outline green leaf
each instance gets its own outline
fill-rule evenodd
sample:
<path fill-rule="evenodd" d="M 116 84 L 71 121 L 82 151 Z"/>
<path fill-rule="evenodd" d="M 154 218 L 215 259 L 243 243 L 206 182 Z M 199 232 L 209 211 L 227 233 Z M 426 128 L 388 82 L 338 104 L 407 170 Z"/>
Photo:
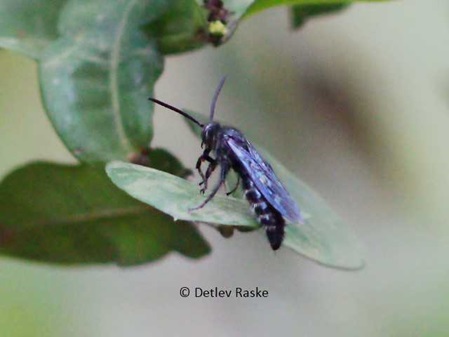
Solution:
<path fill-rule="evenodd" d="M 326 10 L 321 8 L 320 12 L 336 10 L 332 7 L 341 6 L 355 2 L 381 2 L 390 0 L 196 0 L 197 4 L 203 7 L 206 13 L 205 17 L 207 21 L 204 35 L 209 42 L 216 46 L 218 46 L 228 41 L 232 36 L 241 20 L 247 17 L 269 8 L 282 5 L 308 7 L 314 6 L 321 7 L 328 7 Z M 299 13 L 295 16 L 297 27 L 300 22 L 300 17 L 303 19 L 310 14 Z M 316 10 L 308 8 L 307 12 L 315 12 L 311 15 L 317 15 Z"/>
<path fill-rule="evenodd" d="M 0 3 L 0 47 L 15 51 L 23 54 L 34 59 L 38 59 L 45 48 L 58 37 L 57 26 L 59 15 L 68 0 L 32 0 L 2 0 Z"/>
<path fill-rule="evenodd" d="M 116 263 L 122 265 L 133 265 L 155 261 L 173 250 L 192 258 L 199 258 L 209 253 L 210 248 L 193 225 L 183 221 L 174 222 L 170 217 L 131 198 L 116 188 L 105 175 L 103 167 L 83 165 L 74 166 L 45 163 L 34 163 L 15 171 L 6 177 L 0 184 L 0 254 L 36 261 L 66 264 Z"/>
<path fill-rule="evenodd" d="M 245 226 L 258 229 L 259 225 L 249 210 L 247 202 L 241 199 L 217 195 L 205 206 L 201 210 L 190 211 L 189 209 L 198 205 L 206 198 L 199 194 L 197 186 L 185 180 L 157 170 L 122 162 L 115 161 L 108 164 L 106 168 L 108 175 L 115 184 L 133 197 L 158 209 L 165 213 L 169 214 L 176 219 L 209 223 L 218 225 Z M 268 158 L 281 179 L 288 187 L 292 195 L 298 202 L 306 218 L 306 223 L 302 225 L 287 225 L 284 245 L 305 256 L 324 265 L 340 268 L 355 269 L 363 266 L 357 242 L 342 222 L 330 209 L 322 199 L 303 183 L 296 178 L 272 158 Z M 157 193 L 148 193 L 148 191 L 157 191 Z"/>
<path fill-rule="evenodd" d="M 227 25 L 231 27 L 233 26 L 244 17 L 249 16 L 261 11 L 272 7 L 284 5 L 291 6 L 297 5 L 300 6 L 308 6 L 315 5 L 319 6 L 328 5 L 336 5 L 347 4 L 357 2 L 377 2 L 390 1 L 388 0 L 222 0 L 224 9 L 230 13 L 229 24 Z M 196 0 L 199 5 L 203 5 L 203 0 Z"/>
<path fill-rule="evenodd" d="M 111 180 L 120 188 L 135 198 L 164 212 L 171 215 L 175 219 L 213 223 L 213 224 L 236 225 L 258 227 L 257 223 L 251 214 L 247 212 L 248 208 L 247 204 L 242 200 L 223 196 L 217 196 L 202 209 L 191 213 L 189 209 L 198 205 L 204 200 L 204 196 L 200 195 L 198 185 L 189 182 L 176 176 L 154 169 L 123 162 L 114 161 L 106 165 L 106 171 Z M 148 191 L 157 191 L 157 193 L 148 193 Z"/>
<path fill-rule="evenodd" d="M 203 30 L 206 23 L 202 9 L 195 1 L 189 0 L 171 0 L 165 13 L 145 27 L 145 31 L 150 36 L 156 38 L 159 50 L 164 54 L 174 54 L 189 51 L 203 46 L 205 42 L 200 33 Z"/>
<path fill-rule="evenodd" d="M 139 28 L 155 19 L 165 11 L 165 1 L 103 0 L 72 0 L 65 7 L 60 17 L 59 28 L 61 37 L 46 49 L 39 65 L 41 89 L 47 113 L 58 133 L 70 151 L 82 162 L 101 162 L 113 159 L 126 159 L 133 153 L 148 146 L 153 134 L 152 119 L 153 109 L 147 99 L 152 93 L 154 84 L 162 71 L 163 61 L 153 40 L 149 39 Z"/>
<path fill-rule="evenodd" d="M 259 148 L 261 154 L 271 165 L 274 170 L 285 186 L 287 186 L 290 193 L 297 202 L 306 217 L 306 224 L 303 226 L 287 226 L 286 231 L 286 244 L 301 253 L 302 246 L 307 247 L 307 251 L 317 250 L 317 256 L 316 261 L 320 262 L 325 265 L 351 269 L 358 269 L 363 267 L 364 263 L 361 257 L 361 248 L 359 242 L 341 219 L 327 204 L 325 200 L 306 184 L 290 172 L 278 161 L 265 150 Z M 326 257 L 321 259 L 320 256 Z"/>
<path fill-rule="evenodd" d="M 318 262 L 329 266 L 352 269 L 361 268 L 364 263 L 360 256 L 361 249 L 357 240 L 343 222 L 332 210 L 321 197 L 297 177 L 291 173 L 271 155 L 265 150 L 258 146 L 257 148 L 264 158 L 271 164 L 277 175 L 288 189 L 291 194 L 298 203 L 302 212 L 309 217 L 305 225 L 301 226 L 287 226 L 285 245 L 302 254 Z M 186 118 L 185 120 L 188 126 L 195 135 L 200 139 L 202 129 Z M 207 117 L 194 111 L 189 110 L 188 113 L 205 125 L 208 121 Z"/>
<path fill-rule="evenodd" d="M 351 4 L 343 2 L 339 4 L 311 5 L 295 5 L 290 9 L 292 18 L 292 24 L 294 28 L 298 28 L 304 24 L 306 20 L 312 17 L 320 15 L 328 14 L 332 14 L 348 7 Z"/>
<path fill-rule="evenodd" d="M 163 149 L 153 149 L 150 154 L 150 162 L 149 166 L 177 176 L 184 177 L 190 176 L 193 172 L 189 169 L 185 168 L 179 160 L 167 151 Z"/>
<path fill-rule="evenodd" d="M 348 4 L 353 3 L 362 2 L 385 2 L 391 0 L 255 0 L 251 1 L 249 0 L 245 0 L 245 2 L 251 2 L 244 13 L 245 16 L 249 16 L 263 10 L 273 7 L 283 5 L 293 6 L 295 5 L 310 6 L 308 5 L 324 6 Z"/>

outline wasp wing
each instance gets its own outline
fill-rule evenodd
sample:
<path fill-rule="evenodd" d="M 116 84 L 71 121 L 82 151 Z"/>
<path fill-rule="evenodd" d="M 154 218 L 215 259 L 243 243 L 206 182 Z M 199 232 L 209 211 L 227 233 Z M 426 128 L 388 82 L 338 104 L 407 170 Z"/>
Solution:
<path fill-rule="evenodd" d="M 303 218 L 297 204 L 290 195 L 277 176 L 270 165 L 263 159 L 251 143 L 242 136 L 237 138 L 229 136 L 224 138 L 229 147 L 249 174 L 251 179 L 259 191 L 274 208 L 281 213 L 281 215 L 289 221 L 295 223 L 304 223 Z"/>

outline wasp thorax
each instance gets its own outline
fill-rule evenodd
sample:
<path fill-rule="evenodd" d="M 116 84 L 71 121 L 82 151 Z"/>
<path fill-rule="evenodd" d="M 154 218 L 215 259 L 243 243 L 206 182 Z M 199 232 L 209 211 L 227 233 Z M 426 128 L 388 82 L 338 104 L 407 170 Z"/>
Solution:
<path fill-rule="evenodd" d="M 205 146 L 206 148 L 211 149 L 215 149 L 217 140 L 218 133 L 221 128 L 220 124 L 215 122 L 211 122 L 204 126 L 202 133 L 202 142 Z"/>

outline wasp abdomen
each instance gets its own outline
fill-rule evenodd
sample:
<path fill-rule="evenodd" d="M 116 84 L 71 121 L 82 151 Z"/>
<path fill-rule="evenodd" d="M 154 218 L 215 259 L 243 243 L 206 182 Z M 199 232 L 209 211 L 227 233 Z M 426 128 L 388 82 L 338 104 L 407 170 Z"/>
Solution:
<path fill-rule="evenodd" d="M 285 221 L 280 213 L 268 203 L 264 197 L 259 191 L 251 180 L 246 176 L 242 176 L 242 183 L 246 198 L 250 204 L 252 210 L 255 214 L 259 223 L 264 227 L 271 246 L 273 250 L 277 250 L 281 246 L 284 236 Z"/>

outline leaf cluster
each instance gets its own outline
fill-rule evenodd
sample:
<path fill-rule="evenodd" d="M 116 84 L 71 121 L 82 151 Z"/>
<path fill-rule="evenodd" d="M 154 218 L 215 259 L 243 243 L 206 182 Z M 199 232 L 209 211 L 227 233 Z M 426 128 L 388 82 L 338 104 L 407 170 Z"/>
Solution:
<path fill-rule="evenodd" d="M 309 17 L 342 9 L 353 1 L 337 0 L 188 0 L 3 0 L 0 5 L 0 47 L 25 55 L 35 60 L 38 66 L 40 91 L 44 108 L 55 130 L 67 148 L 79 162 L 75 165 L 63 165 L 56 163 L 36 162 L 17 169 L 4 178 L 0 185 L 0 254 L 32 260 L 67 264 L 114 263 L 130 265 L 153 261 L 174 250 L 193 259 L 209 254 L 210 248 L 193 223 L 197 221 L 226 225 L 255 227 L 255 222 L 248 215 L 240 200 L 217 198 L 211 205 L 218 213 L 204 211 L 197 218 L 182 212 L 185 200 L 198 192 L 184 179 L 190 172 L 176 158 L 164 149 L 152 149 L 153 126 L 152 119 L 154 106 L 147 101 L 163 71 L 165 56 L 189 51 L 209 45 L 219 46 L 230 39 L 240 21 L 264 9 L 279 5 L 290 5 L 293 26 L 298 27 Z M 352 253 L 352 244 L 339 222 L 320 200 L 312 198 L 310 210 L 312 231 L 288 228 L 287 244 L 306 256 L 328 265 L 355 268 L 361 266 L 361 260 Z M 104 172 L 105 164 L 111 161 L 107 172 L 113 182 L 129 194 L 124 193 L 114 186 Z M 341 238 L 332 243 L 329 235 L 317 232 L 327 230 Z M 179 184 L 177 192 L 183 195 L 169 194 L 173 184 Z M 236 212 L 222 213 L 234 205 Z M 324 226 L 320 225 L 321 218 L 330 220 Z M 311 192 L 306 188 L 305 196 L 309 198 Z M 348 244 L 349 249 L 341 249 L 342 244 Z M 156 178 L 158 184 L 150 186 Z M 173 216 L 183 221 L 173 221 Z"/>

